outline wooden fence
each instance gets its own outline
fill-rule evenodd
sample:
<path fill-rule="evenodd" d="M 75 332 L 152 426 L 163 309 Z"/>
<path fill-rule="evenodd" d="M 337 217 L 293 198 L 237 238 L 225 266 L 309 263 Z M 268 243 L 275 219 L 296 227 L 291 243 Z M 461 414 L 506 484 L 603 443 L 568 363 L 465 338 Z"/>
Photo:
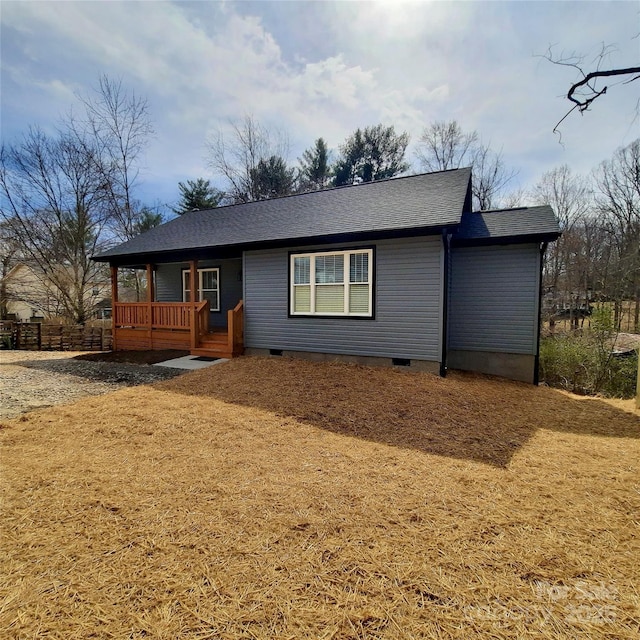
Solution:
<path fill-rule="evenodd" d="M 93 327 L 78 325 L 51 325 L 34 323 L 0 322 L 0 349 L 33 350 L 56 350 L 103 351 L 111 350 L 112 343 L 111 328 Z"/>

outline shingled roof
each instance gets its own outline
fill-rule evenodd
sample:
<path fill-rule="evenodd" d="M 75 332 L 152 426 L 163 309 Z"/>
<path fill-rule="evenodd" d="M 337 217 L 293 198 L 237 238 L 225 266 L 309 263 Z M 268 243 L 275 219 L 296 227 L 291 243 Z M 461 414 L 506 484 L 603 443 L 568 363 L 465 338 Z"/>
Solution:
<path fill-rule="evenodd" d="M 471 169 L 465 168 L 440 172 L 403 177 L 243 204 L 187 213 L 136 237 L 95 257 L 98 261 L 121 260 L 137 256 L 169 253 L 208 248 L 244 248 L 278 242 L 296 243 L 354 237 L 364 234 L 398 233 L 422 230 L 435 230 L 459 224 L 464 210 L 469 209 Z"/>
<path fill-rule="evenodd" d="M 486 244 L 499 242 L 526 241 L 533 240 L 540 241 L 555 240 L 560 234 L 559 226 L 553 211 L 549 205 L 541 206 L 489 211 L 471 212 L 465 212 L 462 217 L 461 224 L 453 236 L 454 243 L 461 244 Z"/>

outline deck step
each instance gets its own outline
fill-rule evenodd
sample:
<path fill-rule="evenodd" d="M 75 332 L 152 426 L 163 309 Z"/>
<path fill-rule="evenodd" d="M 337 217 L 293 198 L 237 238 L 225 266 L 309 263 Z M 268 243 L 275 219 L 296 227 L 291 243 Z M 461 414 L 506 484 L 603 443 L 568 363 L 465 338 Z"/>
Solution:
<path fill-rule="evenodd" d="M 199 348 L 190 350 L 190 355 L 198 357 L 223 358 L 232 358 L 233 354 L 227 348 L 223 349 L 218 349 Z"/>
<path fill-rule="evenodd" d="M 195 349 L 190 350 L 191 355 L 199 357 L 224 358 L 232 358 L 232 352 L 229 348 L 228 341 L 228 336 L 227 332 L 216 331 L 218 332 L 210 332 L 202 336 L 200 340 L 199 346 Z"/>
<path fill-rule="evenodd" d="M 237 344 L 235 354 L 228 344 L 228 333 L 223 331 L 208 332 L 200 338 L 199 345 L 196 349 L 191 349 L 189 354 L 199 357 L 224 358 L 230 358 L 243 354 L 243 348 L 238 349 Z"/>
<path fill-rule="evenodd" d="M 216 332 L 209 332 L 203 335 L 201 339 L 203 340 L 220 341 L 227 341 L 228 337 L 228 332 L 223 332 L 218 331 Z"/>

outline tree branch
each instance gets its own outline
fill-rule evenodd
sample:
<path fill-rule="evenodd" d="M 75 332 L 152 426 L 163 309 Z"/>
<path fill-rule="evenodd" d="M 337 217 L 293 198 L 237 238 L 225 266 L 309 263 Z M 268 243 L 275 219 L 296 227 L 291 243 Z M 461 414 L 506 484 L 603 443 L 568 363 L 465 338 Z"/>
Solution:
<path fill-rule="evenodd" d="M 628 84 L 640 79 L 640 66 L 602 70 L 601 66 L 611 52 L 612 47 L 603 43 L 599 52 L 589 66 L 595 70 L 586 73 L 582 67 L 586 66 L 585 56 L 574 53 L 568 55 L 562 53 L 558 56 L 553 53 L 553 45 L 549 46 L 546 54 L 538 56 L 543 58 L 556 65 L 571 68 L 578 72 L 582 78 L 570 85 L 566 97 L 573 105 L 556 124 L 553 129 L 553 133 L 557 133 L 560 137 L 560 143 L 562 144 L 560 125 L 566 120 L 569 115 L 575 111 L 582 113 L 588 110 L 594 101 L 607 93 L 609 88 L 622 84 Z M 597 80 L 603 78 L 622 77 L 631 76 L 630 78 L 610 84 L 601 89 L 596 88 Z"/>
<path fill-rule="evenodd" d="M 585 99 L 579 100 L 574 97 L 574 93 L 581 87 L 585 85 L 589 86 L 589 82 L 595 78 L 625 75 L 640 74 L 640 67 L 631 67 L 622 69 L 614 69 L 606 71 L 596 71 L 586 74 L 584 78 L 571 86 L 567 94 L 567 98 L 576 104 L 581 112 L 587 110 L 591 103 L 596 99 L 607 92 L 606 86 L 600 91 L 596 91 L 593 88 L 589 87 L 595 95 Z M 640 75 L 627 81 L 630 82 L 639 78 Z"/>

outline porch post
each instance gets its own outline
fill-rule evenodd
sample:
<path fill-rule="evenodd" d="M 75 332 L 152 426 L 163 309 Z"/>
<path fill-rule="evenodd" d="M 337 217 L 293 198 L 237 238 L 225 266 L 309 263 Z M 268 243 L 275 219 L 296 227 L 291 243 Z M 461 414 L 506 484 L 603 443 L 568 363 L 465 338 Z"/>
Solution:
<path fill-rule="evenodd" d="M 147 301 L 152 304 L 155 300 L 155 293 L 154 270 L 154 265 L 150 264 L 146 264 L 147 288 Z"/>
<path fill-rule="evenodd" d="M 152 350 L 154 346 L 153 341 L 153 303 L 155 295 L 153 277 L 153 265 L 147 263 L 146 268 L 147 290 L 147 306 L 148 320 L 149 338 Z"/>
<path fill-rule="evenodd" d="M 118 266 L 111 265 L 110 269 L 111 273 L 111 289 L 112 311 L 112 351 L 117 351 L 116 320 L 116 315 L 117 313 L 116 306 L 118 302 Z"/>
<path fill-rule="evenodd" d="M 198 284 L 197 260 L 190 260 L 190 307 L 191 305 L 190 314 L 190 337 L 191 349 L 195 349 L 197 346 L 197 339 L 196 314 L 195 309 L 197 300 Z"/>

